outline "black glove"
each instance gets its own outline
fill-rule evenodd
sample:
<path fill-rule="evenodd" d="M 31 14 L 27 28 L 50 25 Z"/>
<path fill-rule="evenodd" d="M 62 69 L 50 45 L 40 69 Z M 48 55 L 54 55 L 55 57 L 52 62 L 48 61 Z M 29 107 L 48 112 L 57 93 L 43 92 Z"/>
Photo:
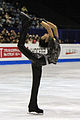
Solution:
<path fill-rule="evenodd" d="M 44 18 L 37 18 L 37 20 L 39 21 L 39 25 L 42 21 L 47 22 Z"/>
<path fill-rule="evenodd" d="M 42 20 L 43 21 L 47 23 L 47 19 L 46 21 L 43 17 Z"/>

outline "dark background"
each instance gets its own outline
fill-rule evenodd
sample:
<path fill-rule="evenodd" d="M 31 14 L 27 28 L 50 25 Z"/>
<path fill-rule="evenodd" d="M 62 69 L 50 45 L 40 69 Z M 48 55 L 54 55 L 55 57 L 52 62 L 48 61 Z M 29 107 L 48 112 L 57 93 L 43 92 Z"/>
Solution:
<path fill-rule="evenodd" d="M 74 1 L 70 0 L 72 1 L 62 0 L 38 0 L 40 1 L 36 0 L 35 1 L 33 0 L 12 0 L 14 1 L 10 0 L 4 0 L 8 2 L 9 2 L 15 6 L 15 3 L 18 2 L 19 2 L 19 7 L 22 7 L 24 5 L 26 6 L 30 14 L 34 14 L 38 17 L 43 17 L 48 20 L 56 24 L 59 28 L 80 29 L 80 5 L 79 0 L 78 1 L 76 0 Z"/>

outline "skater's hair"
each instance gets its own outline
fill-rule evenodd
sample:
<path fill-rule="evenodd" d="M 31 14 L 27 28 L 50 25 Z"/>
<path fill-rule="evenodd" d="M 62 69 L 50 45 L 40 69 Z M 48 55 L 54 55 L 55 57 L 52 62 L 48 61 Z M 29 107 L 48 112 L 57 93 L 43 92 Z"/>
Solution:
<path fill-rule="evenodd" d="M 42 47 L 46 48 L 48 46 L 48 42 L 45 42 L 45 40 L 42 40 L 40 37 L 39 42 L 39 46 Z"/>

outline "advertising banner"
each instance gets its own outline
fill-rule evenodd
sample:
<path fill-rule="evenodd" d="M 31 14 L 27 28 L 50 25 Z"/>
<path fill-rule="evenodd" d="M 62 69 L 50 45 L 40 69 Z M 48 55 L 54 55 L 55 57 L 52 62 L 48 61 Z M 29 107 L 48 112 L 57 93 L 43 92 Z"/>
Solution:
<path fill-rule="evenodd" d="M 28 58 L 23 55 L 19 50 L 17 46 L 17 44 L 0 44 L 0 59 L 1 63 L 3 61 L 18 61 L 16 62 L 20 61 L 24 61 L 23 62 L 28 60 L 29 62 Z M 59 45 L 61 46 L 61 51 L 58 61 L 62 62 L 67 61 L 65 62 L 69 61 L 67 62 L 74 61 L 80 61 L 80 44 L 63 44 Z M 33 52 L 35 53 L 39 53 L 46 54 L 47 53 L 47 49 L 45 49 L 38 46 L 40 45 L 36 44 L 25 44 L 25 46 Z"/>
<path fill-rule="evenodd" d="M 60 54 L 61 58 L 62 59 L 67 59 L 72 58 L 70 59 L 75 58 L 80 58 L 80 44 L 62 44 L 61 46 L 62 50 L 61 51 L 61 56 Z"/>
<path fill-rule="evenodd" d="M 22 55 L 18 48 L 16 47 L 0 47 L 0 58 L 11 58 L 22 57 Z"/>

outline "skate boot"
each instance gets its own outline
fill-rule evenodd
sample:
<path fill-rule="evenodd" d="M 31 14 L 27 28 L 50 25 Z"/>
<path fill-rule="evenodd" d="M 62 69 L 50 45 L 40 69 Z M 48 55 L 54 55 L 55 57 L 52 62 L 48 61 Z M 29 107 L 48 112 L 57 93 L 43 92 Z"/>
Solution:
<path fill-rule="evenodd" d="M 23 12 L 20 13 L 20 18 L 22 22 L 22 25 L 24 27 L 24 24 L 25 24 L 25 27 L 27 27 L 27 28 L 31 26 L 33 20 L 28 14 L 26 14 Z M 25 23 L 26 23 L 26 24 Z"/>
<path fill-rule="evenodd" d="M 34 107 L 35 106 L 30 106 L 28 107 L 29 109 L 28 108 L 29 113 L 34 114 L 41 114 L 42 115 L 44 111 L 43 110 L 38 108 L 38 106 Z"/>

